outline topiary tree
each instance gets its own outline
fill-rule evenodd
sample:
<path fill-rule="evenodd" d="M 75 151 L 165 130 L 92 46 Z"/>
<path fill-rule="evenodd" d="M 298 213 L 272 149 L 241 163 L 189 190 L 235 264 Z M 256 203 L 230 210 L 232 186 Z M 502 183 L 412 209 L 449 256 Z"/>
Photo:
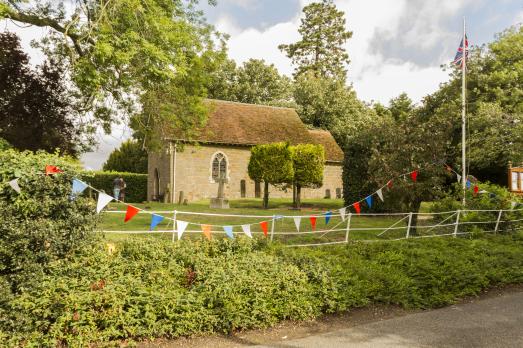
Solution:
<path fill-rule="evenodd" d="M 28 288 L 36 274 L 44 272 L 48 263 L 54 260 L 64 258 L 74 250 L 89 243 L 94 237 L 94 230 L 98 217 L 95 213 L 95 202 L 87 197 L 78 197 L 74 200 L 70 199 L 73 177 L 79 177 L 81 168 L 80 164 L 69 158 L 41 152 L 34 153 L 27 151 L 21 152 L 12 149 L 0 152 L 0 277 L 10 284 L 11 289 L 15 294 L 21 287 Z M 43 174 L 46 165 L 54 165 L 62 169 L 63 173 L 47 176 Z M 21 192 L 17 193 L 8 183 L 17 177 Z"/>
<path fill-rule="evenodd" d="M 268 209 L 269 189 L 269 184 L 275 185 L 292 182 L 294 174 L 291 151 L 288 143 L 281 142 L 263 145 L 258 145 L 251 148 L 251 155 L 248 166 L 248 174 L 251 179 L 258 182 L 264 182 L 264 187 L 263 208 Z"/>
<path fill-rule="evenodd" d="M 301 200 L 301 187 L 319 188 L 323 183 L 323 178 L 325 158 L 325 153 L 323 145 L 301 144 L 291 147 L 292 158 L 294 171 L 293 183 L 296 188 L 295 194 L 293 196 L 293 204 L 295 208 L 300 208 Z"/>

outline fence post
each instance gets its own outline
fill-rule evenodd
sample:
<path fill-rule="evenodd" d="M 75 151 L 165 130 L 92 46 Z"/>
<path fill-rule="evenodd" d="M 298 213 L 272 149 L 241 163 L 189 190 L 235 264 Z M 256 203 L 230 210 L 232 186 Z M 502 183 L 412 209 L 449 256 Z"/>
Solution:
<path fill-rule="evenodd" d="M 503 210 L 500 210 L 498 216 L 495 227 L 494 233 L 497 234 L 497 233 L 499 226 Z"/>
<path fill-rule="evenodd" d="M 273 241 L 275 225 L 275 215 L 273 215 L 271 225 L 270 239 L 271 243 Z"/>
<path fill-rule="evenodd" d="M 412 220 L 413 213 L 411 211 L 409 214 L 408 226 L 407 227 L 406 238 L 408 239 L 410 235 L 411 224 Z"/>
<path fill-rule="evenodd" d="M 455 227 L 453 235 L 455 237 L 457 237 L 458 230 L 460 217 L 461 210 L 457 210 L 456 214 L 457 214 L 455 225 Z"/>
<path fill-rule="evenodd" d="M 173 217 L 173 227 L 172 238 L 172 242 L 175 242 L 176 226 L 176 218 L 177 212 L 178 211 L 174 210 Z"/>
<path fill-rule="evenodd" d="M 347 218 L 347 222 L 345 238 L 345 243 L 348 243 L 349 238 L 350 226 L 352 213 L 349 213 Z"/>

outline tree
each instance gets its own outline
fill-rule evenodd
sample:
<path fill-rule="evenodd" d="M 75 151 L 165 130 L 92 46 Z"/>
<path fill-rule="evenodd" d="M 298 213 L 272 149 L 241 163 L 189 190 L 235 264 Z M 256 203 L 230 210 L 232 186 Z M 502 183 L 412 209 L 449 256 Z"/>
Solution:
<path fill-rule="evenodd" d="M 264 60 L 251 59 L 243 63 L 239 68 L 232 60 L 226 60 L 221 69 L 217 69 L 213 74 L 208 86 L 208 95 L 210 98 L 255 104 L 278 105 L 289 105 L 292 100 L 292 81 L 287 77 L 280 74 L 273 64 L 267 65 Z"/>
<path fill-rule="evenodd" d="M 291 147 L 292 160 L 294 171 L 293 183 L 296 188 L 296 192 L 293 196 L 293 203 L 295 208 L 300 208 L 301 202 L 301 188 L 305 187 L 316 188 L 321 187 L 323 183 L 323 179 L 325 159 L 325 151 L 322 145 L 304 144 L 300 144 Z"/>
<path fill-rule="evenodd" d="M 269 191 L 269 184 L 275 185 L 292 182 L 294 173 L 291 150 L 288 143 L 276 143 L 261 145 L 256 145 L 251 148 L 251 155 L 248 166 L 248 173 L 250 178 L 257 182 L 264 182 L 264 189 L 263 208 L 268 209 Z"/>
<path fill-rule="evenodd" d="M 188 123 L 188 127 L 205 118 L 205 111 L 200 100 L 205 96 L 205 84 L 209 74 L 223 57 L 223 50 L 217 50 L 212 39 L 213 31 L 204 21 L 195 8 L 196 0 L 187 1 L 143 0 L 87 0 L 81 1 L 53 0 L 39 1 L 11 0 L 0 3 L 0 18 L 7 18 L 29 25 L 48 28 L 48 33 L 40 45 L 48 56 L 67 67 L 72 84 L 71 89 L 79 98 L 78 110 L 84 113 L 90 112 L 99 123 L 109 132 L 111 122 L 119 115 L 125 116 L 138 112 L 145 114 L 147 119 L 155 119 L 159 127 L 174 123 Z M 149 122 L 140 125 L 150 131 Z"/>
<path fill-rule="evenodd" d="M 404 91 L 396 98 L 390 99 L 389 106 L 388 110 L 395 121 L 404 121 L 411 114 L 414 109 L 414 106 L 412 101 Z"/>
<path fill-rule="evenodd" d="M 0 115 L 0 135 L 17 149 L 24 150 L 44 150 L 53 153 L 57 148 L 63 153 L 76 155 L 89 145 L 88 139 L 81 137 L 84 126 L 79 121 L 76 113 L 72 106 L 73 103 L 67 92 L 67 86 L 64 82 L 63 66 L 54 62 L 46 62 L 35 70 L 31 69 L 27 54 L 22 51 L 18 37 L 12 33 L 5 32 L 0 34 Z"/>
<path fill-rule="evenodd" d="M 128 140 L 121 144 L 120 148 L 113 151 L 109 156 L 103 166 L 103 170 L 108 171 L 139 173 L 147 173 L 148 169 L 148 156 L 146 151 L 142 149 L 142 144 L 136 141 Z"/>
<path fill-rule="evenodd" d="M 296 77 L 307 71 L 312 71 L 316 76 L 329 77 L 345 81 L 346 75 L 345 64 L 349 64 L 349 57 L 344 47 L 347 40 L 352 37 L 352 32 L 346 30 L 346 22 L 343 12 L 337 9 L 332 0 L 324 0 L 322 1 L 309 4 L 303 8 L 304 18 L 301 19 L 301 24 L 298 30 L 301 36 L 301 40 L 295 43 L 279 45 L 279 49 L 285 52 L 292 61 L 297 66 L 295 75 Z"/>

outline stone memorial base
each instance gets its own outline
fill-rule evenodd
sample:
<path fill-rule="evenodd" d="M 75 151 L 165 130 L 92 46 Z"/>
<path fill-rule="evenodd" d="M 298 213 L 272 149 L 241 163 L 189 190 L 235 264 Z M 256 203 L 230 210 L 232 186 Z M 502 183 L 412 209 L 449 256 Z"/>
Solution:
<path fill-rule="evenodd" d="M 228 209 L 230 208 L 228 199 L 220 198 L 211 198 L 210 203 L 210 208 L 215 209 Z"/>

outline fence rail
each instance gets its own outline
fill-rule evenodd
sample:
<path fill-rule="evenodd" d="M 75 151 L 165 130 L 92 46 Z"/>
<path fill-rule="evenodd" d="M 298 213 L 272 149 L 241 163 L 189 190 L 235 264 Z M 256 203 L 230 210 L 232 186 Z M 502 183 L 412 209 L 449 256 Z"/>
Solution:
<path fill-rule="evenodd" d="M 222 226 L 230 226 L 234 228 L 233 234 L 237 236 L 244 234 L 240 226 L 247 224 L 252 226 L 251 235 L 260 235 L 264 232 L 257 226 L 261 221 L 270 222 L 268 240 L 281 242 L 290 247 L 297 247 L 330 245 L 347 243 L 351 240 L 370 242 L 382 240 L 395 241 L 408 239 L 442 237 L 456 237 L 478 232 L 489 233 L 513 232 L 523 230 L 523 209 L 513 209 L 511 210 L 462 210 L 432 213 L 376 213 L 358 214 L 348 213 L 343 216 L 339 214 L 329 214 L 329 221 L 321 222 L 317 229 L 311 227 L 302 229 L 295 227 L 295 218 L 302 218 L 302 224 L 306 227 L 309 219 L 312 215 L 320 221 L 325 215 L 320 213 L 308 215 L 253 215 L 223 214 L 177 211 L 147 211 L 156 214 L 168 214 L 173 218 L 167 218 L 168 224 L 161 227 L 157 230 L 152 231 L 146 230 L 145 220 L 143 230 L 129 230 L 123 229 L 105 230 L 99 231 L 106 234 L 137 235 L 168 235 L 174 242 L 176 235 L 175 220 L 180 216 L 185 214 L 184 221 L 188 221 L 191 228 L 184 231 L 184 238 L 189 238 L 202 233 L 201 225 L 211 226 L 211 234 L 225 237 L 226 233 Z M 125 211 L 106 211 L 105 214 L 125 214 Z M 222 219 L 226 219 L 226 223 L 220 224 L 215 221 Z M 208 223 L 199 219 L 213 219 L 212 223 Z M 239 219 L 250 219 L 249 223 L 238 221 Z"/>

